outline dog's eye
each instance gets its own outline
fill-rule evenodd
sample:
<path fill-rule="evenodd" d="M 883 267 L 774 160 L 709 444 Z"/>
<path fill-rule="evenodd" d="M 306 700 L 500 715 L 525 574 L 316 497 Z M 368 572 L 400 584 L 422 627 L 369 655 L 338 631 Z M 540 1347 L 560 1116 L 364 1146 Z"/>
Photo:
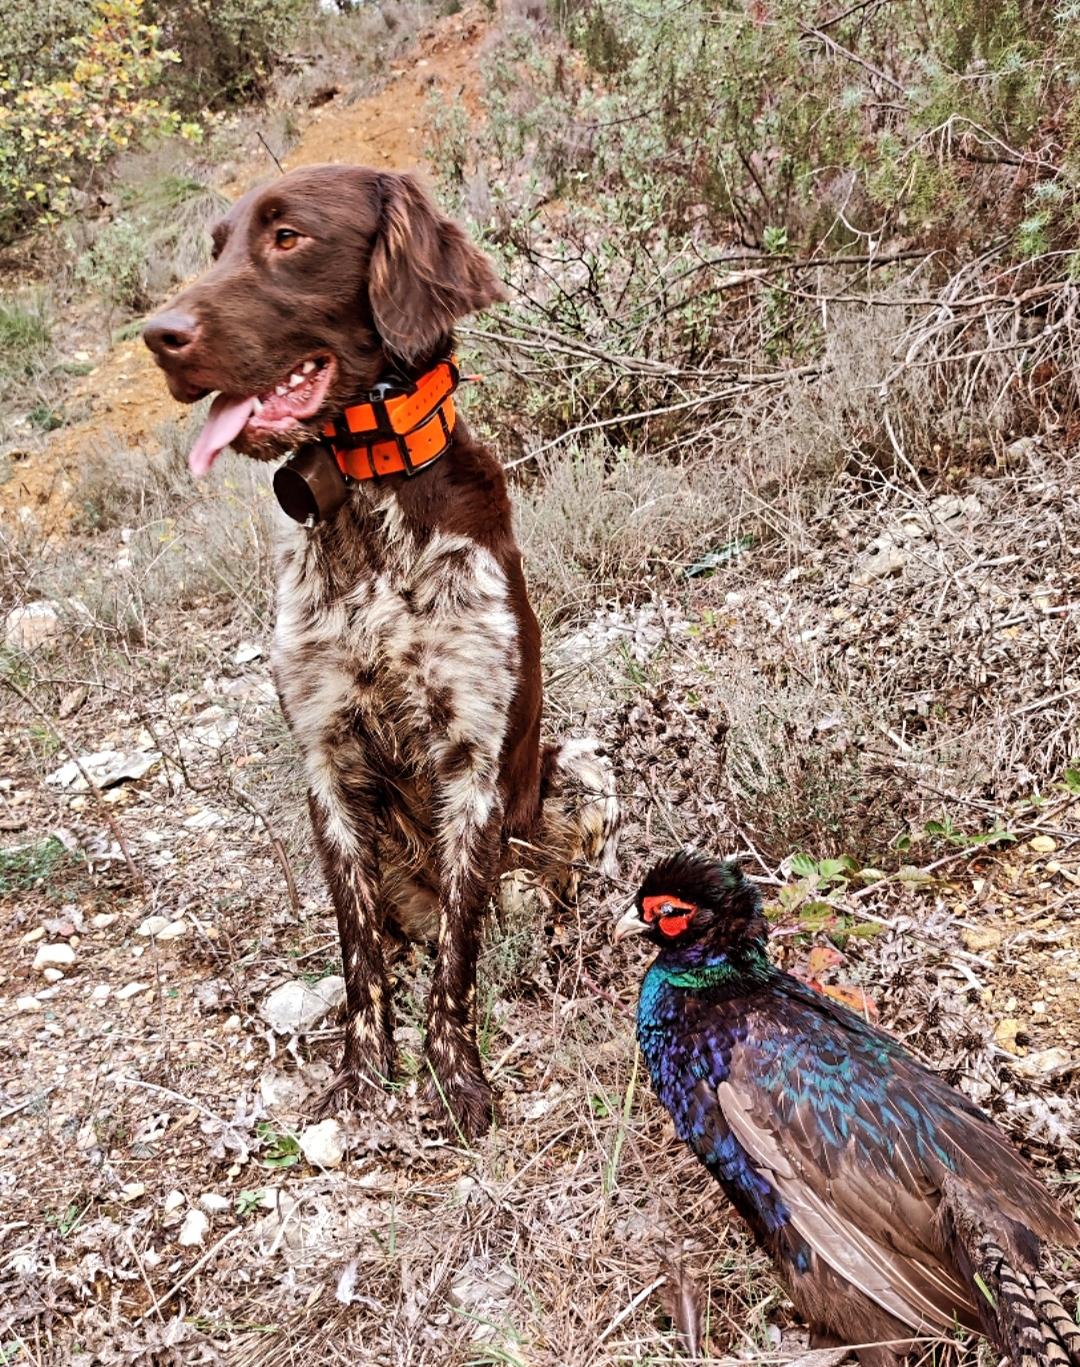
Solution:
<path fill-rule="evenodd" d="M 275 244 L 278 249 L 285 251 L 293 250 L 299 242 L 300 238 L 300 234 L 294 230 L 282 227 L 276 230 L 275 235 Z"/>

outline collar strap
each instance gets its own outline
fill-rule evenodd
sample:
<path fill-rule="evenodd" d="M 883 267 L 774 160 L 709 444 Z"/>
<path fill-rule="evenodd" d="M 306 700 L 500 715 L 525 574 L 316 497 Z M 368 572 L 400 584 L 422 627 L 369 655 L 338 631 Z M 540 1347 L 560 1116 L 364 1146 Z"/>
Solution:
<path fill-rule="evenodd" d="M 362 401 L 347 408 L 325 425 L 322 431 L 344 477 L 361 481 L 403 473 L 410 476 L 439 458 L 450 448 L 456 415 L 452 396 L 461 379 L 455 357 L 441 361 L 413 382 L 382 382 Z"/>

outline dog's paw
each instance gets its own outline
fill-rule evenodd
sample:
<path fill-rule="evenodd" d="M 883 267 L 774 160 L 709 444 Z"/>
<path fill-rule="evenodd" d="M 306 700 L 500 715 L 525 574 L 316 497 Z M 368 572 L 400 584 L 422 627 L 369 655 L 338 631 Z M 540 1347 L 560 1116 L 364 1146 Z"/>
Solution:
<path fill-rule="evenodd" d="M 390 1107 L 390 1097 L 386 1089 L 390 1082 L 392 1063 L 382 1059 L 377 1067 L 367 1067 L 346 1058 L 325 1088 L 308 1101 L 309 1112 L 317 1119 L 327 1118 L 342 1109 L 384 1118 Z"/>
<path fill-rule="evenodd" d="M 426 1099 L 439 1116 L 451 1139 L 456 1138 L 470 1143 L 483 1137 L 489 1130 L 495 1115 L 494 1091 L 482 1072 L 457 1072 L 440 1079 L 433 1071 L 434 1066 L 429 1063 L 429 1080 L 425 1090 Z"/>

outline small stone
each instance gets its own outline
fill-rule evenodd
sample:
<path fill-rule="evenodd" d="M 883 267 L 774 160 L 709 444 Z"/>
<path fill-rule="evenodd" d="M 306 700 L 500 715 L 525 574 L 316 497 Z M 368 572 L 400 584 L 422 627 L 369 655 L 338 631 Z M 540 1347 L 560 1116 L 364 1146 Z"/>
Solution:
<path fill-rule="evenodd" d="M 96 930 L 103 930 L 108 928 L 114 924 L 118 919 L 118 914 L 114 913 L 97 913 L 91 920 L 91 927 Z"/>
<path fill-rule="evenodd" d="M 115 995 L 117 1000 L 126 1001 L 140 994 L 150 990 L 151 984 L 143 982 L 132 982 L 117 991 Z"/>
<path fill-rule="evenodd" d="M 88 689 L 84 686 L 79 686 L 65 693 L 60 702 L 58 710 L 59 719 L 63 721 L 68 719 L 81 709 L 88 697 Z"/>
<path fill-rule="evenodd" d="M 36 996 L 28 995 L 17 997 L 15 1004 L 16 1008 L 19 1012 L 31 1012 L 38 1011 L 42 1009 L 40 1000 Z"/>
<path fill-rule="evenodd" d="M 475 1179 L 467 1174 L 457 1179 L 453 1187 L 455 1204 L 462 1206 L 467 1204 L 477 1188 L 477 1183 Z"/>
<path fill-rule="evenodd" d="M 1057 1072 L 1070 1064 L 1071 1058 L 1067 1050 L 1059 1046 L 1054 1046 L 1045 1049 L 1031 1052 L 1011 1065 L 1014 1070 L 1028 1077 L 1038 1077 Z"/>
<path fill-rule="evenodd" d="M 136 781 L 146 775 L 162 758 L 160 752 L 127 752 L 105 750 L 81 755 L 77 764 L 73 758 L 45 778 L 48 785 L 70 788 L 75 792 L 87 792 L 89 785 L 83 775 L 84 770 L 100 789 L 110 788 L 124 781 Z"/>
<path fill-rule="evenodd" d="M 29 945 L 42 939 L 46 934 L 45 926 L 39 926 L 25 934 L 21 939 L 21 943 Z"/>
<path fill-rule="evenodd" d="M 181 1191 L 174 1189 L 166 1196 L 163 1207 L 165 1215 L 173 1214 L 185 1205 L 185 1199 L 184 1195 Z"/>
<path fill-rule="evenodd" d="M 180 938 L 188 933 L 189 929 L 188 923 L 183 920 L 177 920 L 169 923 L 157 933 L 158 942 L 166 942 Z"/>
<path fill-rule="evenodd" d="M 138 1199 L 145 1195 L 146 1187 L 144 1183 L 137 1182 L 123 1185 L 120 1190 L 120 1198 L 125 1202 L 130 1202 Z"/>
<path fill-rule="evenodd" d="M 311 986 L 297 979 L 284 984 L 273 991 L 260 1007 L 260 1013 L 275 1032 L 281 1034 L 301 1033 L 311 1029 L 333 1010 L 341 1005 L 345 998 L 345 982 L 341 976 L 328 976 Z"/>
<path fill-rule="evenodd" d="M 8 649 L 31 652 L 55 641 L 61 634 L 62 628 L 56 604 L 46 601 L 41 601 L 14 608 L 8 613 L 5 625 L 4 643 Z"/>
<path fill-rule="evenodd" d="M 306 1160 L 311 1166 L 321 1168 L 335 1168 L 341 1165 L 345 1151 L 345 1136 L 341 1124 L 335 1119 L 331 1118 L 303 1129 L 299 1137 L 299 1146 Z"/>
<path fill-rule="evenodd" d="M 963 930 L 962 935 L 962 940 L 965 947 L 971 953 L 983 953 L 999 947 L 1003 939 L 1003 933 L 995 927 L 974 927 Z"/>
<path fill-rule="evenodd" d="M 234 665 L 241 666 L 260 658 L 263 654 L 263 648 L 256 644 L 246 643 L 240 645 L 234 653 L 232 659 Z"/>
<path fill-rule="evenodd" d="M 106 983 L 101 983 L 95 986 L 91 995 L 91 1000 L 99 1003 L 105 1001 L 111 994 L 112 989 L 110 985 Z"/>
<path fill-rule="evenodd" d="M 48 983 L 55 983 L 61 981 L 64 977 L 63 972 L 59 969 L 50 967 L 43 970 L 42 975 Z"/>
<path fill-rule="evenodd" d="M 294 1111 L 298 1109 L 309 1092 L 309 1088 L 303 1077 L 298 1072 L 286 1073 L 268 1066 L 260 1076 L 260 1095 L 265 1106 L 272 1111 Z"/>
<path fill-rule="evenodd" d="M 136 929 L 136 936 L 145 937 L 158 936 L 170 923 L 167 917 L 160 915 L 151 915 L 144 919 Z"/>
<path fill-rule="evenodd" d="M 178 1243 L 182 1246 L 188 1247 L 202 1245 L 209 1226 L 208 1216 L 202 1210 L 192 1209 L 186 1215 L 181 1225 L 178 1235 Z"/>
<path fill-rule="evenodd" d="M 1009 1053 L 1017 1054 L 1016 1036 L 1024 1029 L 1024 1022 L 1018 1019 L 1009 1017 L 1001 1020 L 994 1030 L 994 1038 L 999 1045 Z"/>
<path fill-rule="evenodd" d="M 1028 842 L 1029 848 L 1038 853 L 1045 854 L 1050 854 L 1055 852 L 1058 848 L 1057 843 L 1052 837 L 1045 835 L 1037 835 Z"/>
<path fill-rule="evenodd" d="M 851 575 L 851 585 L 858 587 L 865 586 L 878 579 L 885 578 L 902 570 L 907 562 L 907 555 L 903 548 L 888 540 L 879 550 L 864 557 Z"/>
<path fill-rule="evenodd" d="M 227 824 L 227 818 L 221 813 L 211 808 L 207 808 L 192 815 L 182 823 L 186 829 L 196 831 L 215 829 Z"/>
<path fill-rule="evenodd" d="M 42 972 L 45 968 L 69 967 L 75 963 L 76 956 L 75 951 L 69 944 L 42 944 L 37 951 L 32 966 L 35 971 Z"/>
<path fill-rule="evenodd" d="M 240 1015 L 234 1014 L 228 1017 L 224 1023 L 223 1028 L 225 1032 L 234 1033 L 240 1031 L 242 1023 Z"/>
<path fill-rule="evenodd" d="M 210 1214 L 219 1214 L 230 1209 L 231 1204 L 228 1198 L 213 1192 L 207 1192 L 199 1196 L 197 1205 Z"/>

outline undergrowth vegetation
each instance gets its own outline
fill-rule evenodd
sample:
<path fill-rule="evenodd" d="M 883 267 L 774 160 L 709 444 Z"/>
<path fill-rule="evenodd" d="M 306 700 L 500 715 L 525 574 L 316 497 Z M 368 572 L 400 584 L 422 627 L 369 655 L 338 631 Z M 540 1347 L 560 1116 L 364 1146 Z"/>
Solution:
<path fill-rule="evenodd" d="M 847 577 L 895 575 L 908 552 L 885 550 L 871 568 L 872 523 L 1015 465 L 1027 441 L 1071 441 L 1079 431 L 1074 356 L 1080 288 L 1080 124 L 1075 117 L 1080 25 L 1071 4 L 983 6 L 967 0 L 809 8 L 790 0 L 734 6 L 570 0 L 506 20 L 484 63 L 484 119 L 432 102 L 432 161 L 442 189 L 498 255 L 513 294 L 509 310 L 466 331 L 495 377 L 478 401 L 519 482 L 524 540 L 545 613 L 564 624 L 590 616 L 596 597 L 627 607 L 673 593 L 696 632 L 724 583 L 744 592 L 731 547 L 749 547 L 755 575 L 777 578 L 776 622 L 801 614 L 774 668 L 757 657 L 696 690 L 731 721 L 731 745 L 713 780 L 730 791 L 734 821 L 757 831 L 774 858 L 795 840 L 884 860 L 927 801 L 909 766 L 939 767 L 945 785 L 986 800 L 1048 783 L 1079 743 L 1069 701 L 1054 714 L 1049 750 L 1025 710 L 1009 721 L 976 689 L 962 713 L 938 698 L 928 712 L 915 679 L 865 668 L 856 645 L 822 650 L 823 628 L 805 613 L 846 614 Z M 936 531 L 932 555 L 966 575 L 955 539 L 944 548 Z M 900 765 L 880 752 L 880 726 L 900 738 Z M 904 594 L 938 617 L 925 592 L 905 583 Z M 975 629 L 991 641 L 997 624 L 990 611 Z M 957 589 L 977 605 L 986 584 Z M 817 732 L 824 717 L 834 718 L 832 743 Z M 783 591 L 788 572 L 804 587 Z M 976 756 L 996 755 L 992 773 Z"/>

